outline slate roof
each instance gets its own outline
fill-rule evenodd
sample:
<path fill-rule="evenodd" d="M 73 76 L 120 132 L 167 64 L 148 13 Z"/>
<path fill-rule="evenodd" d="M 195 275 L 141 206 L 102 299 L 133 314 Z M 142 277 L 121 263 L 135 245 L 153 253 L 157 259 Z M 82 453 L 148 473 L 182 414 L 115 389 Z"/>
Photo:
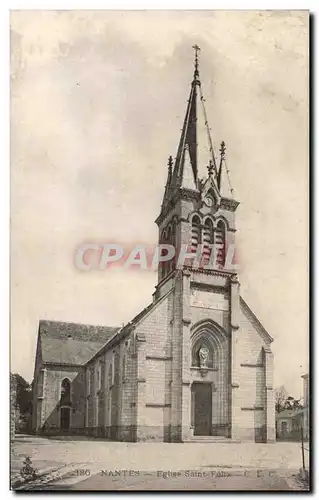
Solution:
<path fill-rule="evenodd" d="M 42 363 L 57 364 L 83 365 L 93 357 L 118 330 L 118 327 L 110 327 L 89 325 L 54 321 L 45 321 L 41 320 L 39 324 L 39 344 L 41 351 Z"/>

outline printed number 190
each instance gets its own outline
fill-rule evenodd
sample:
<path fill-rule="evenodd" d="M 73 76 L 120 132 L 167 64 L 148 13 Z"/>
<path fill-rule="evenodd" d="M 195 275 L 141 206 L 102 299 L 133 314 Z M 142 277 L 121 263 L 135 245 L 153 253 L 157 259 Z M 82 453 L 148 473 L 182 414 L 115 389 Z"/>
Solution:
<path fill-rule="evenodd" d="M 85 469 L 77 469 L 76 471 L 76 475 L 79 476 L 90 476 L 90 471 L 89 469 L 83 470 Z"/>

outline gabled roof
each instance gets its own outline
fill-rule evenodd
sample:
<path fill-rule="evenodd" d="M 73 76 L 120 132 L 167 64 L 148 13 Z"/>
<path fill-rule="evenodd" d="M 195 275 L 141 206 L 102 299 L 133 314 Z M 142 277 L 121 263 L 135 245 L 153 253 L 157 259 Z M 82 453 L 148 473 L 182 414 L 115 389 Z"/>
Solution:
<path fill-rule="evenodd" d="M 240 295 L 240 305 L 242 309 L 246 314 L 248 318 L 249 318 L 259 331 L 262 336 L 267 342 L 271 342 L 274 340 L 267 331 L 256 316 L 242 297 Z"/>
<path fill-rule="evenodd" d="M 302 408 L 297 408 L 295 409 L 286 409 L 276 414 L 276 419 L 285 418 L 293 418 L 304 412 L 304 409 Z"/>
<path fill-rule="evenodd" d="M 45 321 L 41 320 L 39 323 L 39 343 L 41 354 L 42 362 L 46 364 L 83 365 L 92 358 L 97 351 L 118 331 L 119 327 L 109 327 L 70 323 L 54 321 Z"/>
<path fill-rule="evenodd" d="M 120 327 L 112 327 L 74 323 L 55 321 L 40 320 L 39 325 L 39 333 L 48 336 L 52 338 L 63 339 L 71 338 L 75 340 L 100 342 L 105 343 Z"/>

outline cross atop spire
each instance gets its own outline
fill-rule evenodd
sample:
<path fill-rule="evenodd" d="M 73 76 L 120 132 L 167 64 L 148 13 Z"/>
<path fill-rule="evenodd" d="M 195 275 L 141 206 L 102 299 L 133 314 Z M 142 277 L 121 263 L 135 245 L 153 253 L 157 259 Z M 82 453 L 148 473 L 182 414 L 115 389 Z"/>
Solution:
<path fill-rule="evenodd" d="M 195 56 L 194 69 L 195 67 L 194 74 L 194 79 L 197 79 L 199 77 L 198 62 L 198 53 L 201 49 L 200 48 L 196 43 L 195 45 L 191 47 L 193 48 L 195 52 Z"/>

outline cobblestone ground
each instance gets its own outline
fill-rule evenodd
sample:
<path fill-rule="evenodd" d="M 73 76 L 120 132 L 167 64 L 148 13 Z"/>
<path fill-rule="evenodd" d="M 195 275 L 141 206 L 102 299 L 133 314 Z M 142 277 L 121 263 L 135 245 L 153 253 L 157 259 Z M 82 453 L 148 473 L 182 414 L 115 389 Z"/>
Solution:
<path fill-rule="evenodd" d="M 46 471 L 41 480 L 41 484 L 53 479 L 62 486 L 79 484 L 93 476 L 97 476 L 94 489 L 98 489 L 104 484 L 103 489 L 107 489 L 106 474 L 101 475 L 101 471 L 140 471 L 146 481 L 152 480 L 154 484 L 166 485 L 164 477 L 157 476 L 158 471 L 175 472 L 189 470 L 209 471 L 210 476 L 195 482 L 202 485 L 218 481 L 218 488 L 226 484 L 224 476 L 212 477 L 210 470 L 240 470 L 239 474 L 232 476 L 231 482 L 236 490 L 237 481 L 242 483 L 248 480 L 243 470 L 277 471 L 275 476 L 268 473 L 268 479 L 255 478 L 253 483 L 264 482 L 276 488 L 283 477 L 287 478 L 295 476 L 301 467 L 301 451 L 299 443 L 282 443 L 268 444 L 246 443 L 190 443 L 178 444 L 156 443 L 123 443 L 89 439 L 43 438 L 21 436 L 16 439 L 12 446 L 11 480 L 19 470 L 25 457 L 29 456 L 34 467 L 40 471 Z M 182 478 L 178 476 L 169 478 L 170 485 L 191 481 L 194 485 L 194 478 L 183 475 Z M 135 489 L 134 485 L 126 484 L 129 489 Z M 306 452 L 306 466 L 308 463 L 308 452 Z M 151 473 L 150 477 L 145 478 L 145 473 Z M 30 489 L 34 489 L 35 485 L 30 485 Z M 251 477 L 248 484 L 253 484 Z M 287 483 L 280 483 L 281 488 Z M 134 482 L 133 475 L 130 480 Z M 109 478 L 107 484 L 111 484 Z"/>

